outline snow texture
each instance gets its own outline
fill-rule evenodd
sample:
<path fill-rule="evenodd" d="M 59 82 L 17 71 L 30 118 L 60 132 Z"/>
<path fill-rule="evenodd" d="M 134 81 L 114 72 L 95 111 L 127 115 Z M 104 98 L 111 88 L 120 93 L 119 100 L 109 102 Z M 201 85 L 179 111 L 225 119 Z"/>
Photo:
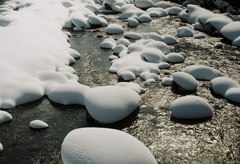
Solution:
<path fill-rule="evenodd" d="M 183 69 L 183 71 L 190 74 L 195 78 L 198 80 L 207 80 L 209 81 L 217 77 L 224 76 L 222 75 L 224 74 L 219 71 L 211 67 L 203 65 L 191 65 L 193 66 L 189 66 Z"/>
<path fill-rule="evenodd" d="M 171 105 L 170 110 L 171 108 L 171 116 L 176 118 L 183 119 L 201 119 L 211 117 L 213 112 L 212 113 L 212 109 L 208 102 L 204 99 L 200 97 L 196 96 L 185 96 L 175 100 Z"/>
<path fill-rule="evenodd" d="M 123 119 L 129 115 L 135 110 L 136 110 L 139 104 L 140 100 L 140 97 L 137 92 L 125 87 L 119 86 L 102 86 L 104 87 L 100 87 L 89 89 L 85 94 L 85 103 L 87 110 L 92 117 L 96 120 L 101 123 L 113 123 L 119 121 Z"/>
<path fill-rule="evenodd" d="M 176 84 L 177 84 L 182 88 L 185 90 L 190 91 L 196 91 L 198 86 L 198 81 L 191 75 L 187 73 L 183 72 L 176 72 L 172 74 L 174 80 Z"/>
<path fill-rule="evenodd" d="M 135 163 L 140 164 L 157 164 L 156 160 L 146 146 L 134 137 L 124 132 L 117 130 L 113 129 L 101 128 L 79 128 L 81 129 L 76 129 L 68 133 L 63 142 L 61 148 L 61 155 L 64 163 L 67 164 L 90 163 L 107 164 L 131 164 Z"/>
<path fill-rule="evenodd" d="M 34 129 L 43 129 L 48 128 L 48 124 L 44 122 L 41 120 L 34 120 L 30 122 L 29 127 L 30 127 Z"/>
<path fill-rule="evenodd" d="M 9 113 L 5 111 L 0 110 L 0 124 L 7 122 L 12 120 L 12 115 Z"/>

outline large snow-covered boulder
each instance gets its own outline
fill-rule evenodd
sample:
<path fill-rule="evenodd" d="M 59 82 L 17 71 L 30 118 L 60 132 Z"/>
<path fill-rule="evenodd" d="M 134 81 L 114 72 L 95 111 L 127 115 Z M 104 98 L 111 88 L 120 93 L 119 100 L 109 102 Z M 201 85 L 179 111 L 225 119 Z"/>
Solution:
<path fill-rule="evenodd" d="M 217 77 L 224 76 L 222 75 L 224 74 L 219 71 L 211 67 L 203 65 L 193 65 L 189 66 L 183 69 L 183 71 L 190 74 L 198 80 L 211 80 Z"/>
<path fill-rule="evenodd" d="M 9 113 L 5 111 L 0 110 L 0 124 L 7 122 L 12 120 L 12 115 Z"/>
<path fill-rule="evenodd" d="M 170 107 L 171 111 L 171 116 L 176 118 L 183 119 L 201 119 L 211 117 L 213 112 L 212 113 L 212 109 L 208 102 L 204 99 L 200 97 L 196 96 L 185 96 L 175 100 L 171 105 Z"/>
<path fill-rule="evenodd" d="M 136 110 L 138 106 L 140 101 L 140 97 L 136 92 L 131 89 L 125 87 L 117 86 L 104 86 L 102 87 L 98 87 L 90 89 L 85 93 L 85 105 L 90 115 L 96 120 L 101 123 L 113 123 L 119 121 L 123 119 L 129 115 L 135 110 Z"/>
<path fill-rule="evenodd" d="M 121 25 L 114 23 L 110 24 L 106 27 L 106 33 L 109 34 L 113 35 L 116 34 L 120 34 L 124 32 L 124 29 Z"/>
<path fill-rule="evenodd" d="M 185 90 L 190 91 L 195 91 L 197 89 L 198 85 L 198 81 L 191 75 L 187 73 L 183 72 L 176 72 L 172 74 L 174 80 L 176 84 L 177 84 L 182 88 Z"/>
<path fill-rule="evenodd" d="M 62 144 L 61 149 L 61 154 L 64 164 L 71 164 L 88 163 L 95 164 L 93 163 L 102 164 L 134 164 L 132 163 L 141 164 L 157 164 L 156 160 L 146 146 L 134 137 L 124 132 L 118 130 L 103 128 L 79 128 L 81 129 L 76 129 L 70 132 L 65 138 Z"/>
<path fill-rule="evenodd" d="M 221 34 L 225 37 L 231 41 L 233 41 L 238 37 L 240 36 L 240 21 L 234 21 L 236 22 L 232 22 L 224 26 L 220 31 Z"/>
<path fill-rule="evenodd" d="M 29 127 L 30 127 L 34 129 L 44 129 L 48 127 L 48 124 L 41 120 L 34 120 L 30 122 Z"/>

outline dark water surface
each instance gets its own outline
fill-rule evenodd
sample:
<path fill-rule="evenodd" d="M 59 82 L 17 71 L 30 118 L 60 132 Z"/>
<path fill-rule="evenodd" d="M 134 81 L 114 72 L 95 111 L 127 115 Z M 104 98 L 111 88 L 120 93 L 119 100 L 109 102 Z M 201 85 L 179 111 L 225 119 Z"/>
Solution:
<path fill-rule="evenodd" d="M 198 90 L 194 95 L 198 95 L 206 99 L 214 109 L 214 114 L 212 119 L 192 122 L 187 121 L 171 120 L 169 108 L 172 101 L 185 94 L 175 88 L 162 86 L 160 82 L 146 88 L 148 89 L 146 93 L 142 95 L 142 100 L 140 108 L 128 118 L 114 125 L 108 125 L 112 128 L 121 129 L 131 134 L 148 146 L 159 163 L 240 163 L 240 109 L 238 104 L 232 104 L 221 98 L 212 95 L 209 82 L 201 81 Z M 61 144 L 67 133 L 76 128 L 92 126 L 101 126 L 93 121 L 86 112 L 85 107 L 79 106 L 64 106 L 50 102 L 46 97 L 41 100 L 17 107 L 8 111 L 13 115 L 13 120 L 8 123 L 0 125 L 0 141 L 3 145 L 4 149 L 0 154 L 0 163 L 62 163 L 60 153 Z M 103 29 L 95 29 L 82 32 L 74 32 L 70 40 L 72 47 L 81 53 L 82 57 L 73 67 L 79 77 L 79 82 L 91 87 L 116 84 L 117 80 L 116 75 L 108 73 L 110 62 L 107 58 L 113 53 L 109 50 L 103 50 L 99 48 L 99 45 L 105 37 L 107 37 Z M 227 45 L 222 49 L 214 49 L 213 44 L 222 38 L 206 36 L 205 39 L 196 40 L 192 38 L 183 39 L 185 38 L 178 39 L 179 43 L 175 46 L 171 46 L 171 51 L 176 52 L 184 52 L 187 56 L 185 63 L 173 65 L 169 70 L 162 70 L 160 77 L 167 76 L 173 72 L 178 71 L 189 65 L 196 64 L 206 64 L 220 70 L 226 75 L 240 82 L 240 49 Z M 176 36 L 175 29 L 184 24 L 174 17 L 168 17 L 154 20 L 148 24 L 143 24 L 138 27 L 133 29 L 127 27 L 125 22 L 115 19 L 117 17 L 109 15 L 109 21 L 121 23 L 128 31 L 137 31 L 143 36 L 149 32 L 158 32 L 161 34 L 171 34 Z M 50 124 L 48 129 L 37 131 L 33 130 L 28 127 L 29 122 L 35 119 L 40 119 Z M 143 81 L 136 79 L 135 81 L 143 86 Z M 113 36 L 118 39 L 121 36 Z"/>

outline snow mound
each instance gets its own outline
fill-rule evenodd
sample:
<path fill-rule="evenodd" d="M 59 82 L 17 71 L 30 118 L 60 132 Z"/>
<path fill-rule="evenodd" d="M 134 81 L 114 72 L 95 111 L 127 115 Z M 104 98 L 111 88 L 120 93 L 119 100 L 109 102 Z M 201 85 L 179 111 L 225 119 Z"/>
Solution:
<path fill-rule="evenodd" d="M 168 86 L 174 85 L 173 84 L 174 80 L 171 78 L 167 77 L 163 77 L 162 80 L 162 84 Z"/>
<path fill-rule="evenodd" d="M 168 16 L 168 13 L 165 9 L 154 7 L 150 8 L 149 8 L 145 11 L 152 17 L 163 17 Z"/>
<path fill-rule="evenodd" d="M 138 83 L 130 82 L 120 82 L 114 85 L 116 86 L 120 86 L 129 88 L 135 91 L 139 94 L 141 94 L 145 92 L 145 89 L 141 87 Z"/>
<path fill-rule="evenodd" d="M 112 35 L 118 34 L 122 34 L 124 31 L 124 29 L 121 25 L 114 23 L 110 24 L 106 27 L 106 33 Z"/>
<path fill-rule="evenodd" d="M 62 144 L 61 149 L 61 155 L 64 163 L 67 164 L 88 163 L 109 164 L 133 163 L 144 164 L 157 164 L 156 160 L 146 146 L 134 137 L 122 131 L 117 130 L 113 129 L 101 128 L 80 128 L 72 131 L 66 136 Z"/>
<path fill-rule="evenodd" d="M 200 97 L 196 96 L 187 96 L 176 99 L 173 103 L 172 103 L 170 108 L 171 110 L 171 116 L 176 118 L 185 119 L 201 119 L 211 117 L 213 112 L 211 107 L 206 100 Z"/>
<path fill-rule="evenodd" d="M 224 74 L 219 71 L 211 67 L 203 65 L 191 65 L 193 66 L 189 66 L 183 69 L 183 71 L 190 74 L 195 78 L 198 80 L 209 80 L 209 81 L 217 77 L 224 76 L 222 75 Z"/>
<path fill-rule="evenodd" d="M 153 1 L 151 0 L 135 0 L 135 3 L 136 7 L 144 9 L 151 7 L 155 6 L 154 5 Z"/>
<path fill-rule="evenodd" d="M 127 47 L 127 46 L 131 44 L 131 43 L 128 39 L 124 38 L 121 38 L 117 40 L 117 44 L 119 45 L 123 45 Z"/>
<path fill-rule="evenodd" d="M 168 54 L 167 53 L 166 58 L 167 62 L 172 63 L 180 63 L 184 62 L 185 58 L 184 60 L 183 54 L 182 56 L 180 53 L 173 52 Z"/>
<path fill-rule="evenodd" d="M 198 86 L 198 81 L 191 75 L 187 73 L 183 72 L 176 72 L 172 74 L 174 80 L 176 84 L 177 84 L 182 88 L 185 90 L 190 91 L 196 91 Z"/>
<path fill-rule="evenodd" d="M 239 103 L 240 103 L 240 87 L 236 88 L 231 88 L 227 90 L 224 96 L 225 98 L 234 102 Z"/>
<path fill-rule="evenodd" d="M 116 45 L 116 41 L 112 38 L 106 38 L 106 40 L 105 38 L 101 44 L 100 42 L 100 47 L 102 48 L 109 49 L 113 49 Z"/>
<path fill-rule="evenodd" d="M 52 87 L 47 90 L 47 95 L 50 100 L 56 103 L 59 103 L 65 105 L 70 105 L 74 104 L 85 105 L 84 102 L 84 95 L 87 90 L 90 89 L 89 87 L 78 83 L 68 83 L 66 84 L 62 84 L 50 86 Z"/>
<path fill-rule="evenodd" d="M 212 88 L 215 93 L 224 97 L 227 91 L 228 90 L 232 88 L 239 88 L 240 86 L 237 81 L 234 80 L 230 78 L 226 77 L 218 77 L 211 80 L 211 82 Z"/>
<path fill-rule="evenodd" d="M 180 37 L 192 37 L 193 36 L 193 32 L 192 31 L 190 28 L 183 26 L 185 27 L 180 27 L 176 30 L 177 32 L 177 36 Z"/>
<path fill-rule="evenodd" d="M 167 8 L 166 9 L 167 13 L 170 15 L 178 15 L 182 10 L 182 8 L 174 6 Z"/>
<path fill-rule="evenodd" d="M 0 152 L 3 151 L 3 146 L 0 142 Z"/>
<path fill-rule="evenodd" d="M 29 127 L 33 128 L 34 129 L 41 129 L 48 128 L 48 124 L 40 120 L 34 120 L 30 122 Z"/>
<path fill-rule="evenodd" d="M 12 120 L 12 115 L 9 113 L 5 111 L 0 110 L 0 124 L 7 122 Z"/>
<path fill-rule="evenodd" d="M 240 22 L 238 21 L 234 22 L 232 22 L 224 26 L 220 31 L 221 34 L 225 37 L 231 41 L 233 41 L 240 36 Z"/>
<path fill-rule="evenodd" d="M 166 9 L 170 7 L 173 7 L 173 4 L 169 2 L 165 1 L 162 1 L 158 2 L 154 5 L 160 8 Z"/>
<path fill-rule="evenodd" d="M 127 19 L 128 21 L 128 26 L 133 27 L 135 27 L 139 25 L 139 24 L 138 20 L 133 17 L 131 17 Z"/>
<path fill-rule="evenodd" d="M 135 32 L 126 32 L 125 34 L 124 32 L 124 37 L 130 39 L 141 39 L 141 37 L 139 33 Z"/>
<path fill-rule="evenodd" d="M 92 117 L 96 120 L 101 123 L 113 123 L 119 121 L 123 119 L 129 115 L 135 110 L 136 110 L 138 106 L 140 101 L 140 97 L 136 92 L 131 89 L 125 87 L 117 86 L 103 86 L 105 87 L 100 87 L 89 89 L 85 94 L 85 103 L 87 110 Z"/>
<path fill-rule="evenodd" d="M 168 45 L 173 45 L 177 43 L 177 42 L 176 38 L 169 34 L 164 34 L 166 35 L 161 35 L 162 41 Z"/>

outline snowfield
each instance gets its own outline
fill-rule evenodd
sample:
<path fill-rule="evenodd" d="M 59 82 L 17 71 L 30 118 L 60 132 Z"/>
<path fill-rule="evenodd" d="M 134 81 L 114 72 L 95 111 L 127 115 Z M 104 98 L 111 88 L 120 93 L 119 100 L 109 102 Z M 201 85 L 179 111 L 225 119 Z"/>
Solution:
<path fill-rule="evenodd" d="M 211 62 L 207 62 L 205 66 L 197 63 L 193 65 L 187 53 L 178 51 L 177 46 L 188 39 L 206 39 L 208 33 L 213 34 L 218 34 L 223 38 L 231 42 L 233 47 L 240 47 L 240 22 L 236 21 L 224 14 L 213 12 L 195 5 L 196 1 L 186 1 L 182 6 L 166 1 L 148 0 L 45 0 L 10 0 L 3 3 L 0 8 L 0 109 L 9 109 L 13 110 L 20 105 L 39 100 L 46 97 L 52 102 L 64 105 L 80 105 L 85 107 L 87 113 L 98 123 L 103 126 L 111 125 L 125 119 L 138 109 L 143 102 L 140 94 L 151 91 L 151 87 L 168 87 L 174 92 L 175 84 L 179 87 L 177 92 L 181 92 L 176 100 L 172 102 L 166 101 L 169 106 L 167 116 L 185 120 L 203 119 L 215 117 L 216 110 L 211 101 L 201 98 L 202 81 L 209 81 L 208 89 L 230 101 L 239 104 L 240 100 L 240 86 L 239 81 L 228 77 L 227 73 L 207 65 Z M 96 163 L 100 164 L 115 163 L 130 163 L 154 164 L 159 163 L 146 146 L 133 136 L 122 131 L 108 128 L 78 128 L 69 132 L 62 143 L 61 154 L 63 162 L 67 164 L 82 163 Z M 70 40 L 72 34 L 95 29 L 102 29 L 104 33 L 97 36 L 103 39 L 98 48 L 112 53 L 108 57 L 110 65 L 108 71 L 118 77 L 118 82 L 112 85 L 92 87 L 88 84 L 81 84 L 81 78 L 71 66 L 82 57 L 81 53 L 71 47 Z M 174 27 L 174 33 L 162 33 L 149 30 L 147 33 L 137 32 L 138 27 L 142 28 L 146 24 L 162 18 L 179 18 L 178 21 L 186 22 L 184 25 L 180 22 L 178 27 Z M 29 123 L 29 127 L 33 129 L 51 129 L 51 127 L 39 117 Z M 13 118 L 10 112 L 0 110 L 0 124 L 10 122 Z M 120 19 L 116 21 L 109 19 L 107 13 L 114 13 Z M 224 49 L 225 43 L 217 42 L 212 46 L 215 48 Z M 178 66 L 186 61 L 187 67 L 177 70 Z M 0 142 L 0 152 L 5 151 Z M 200 33 L 195 30 L 206 32 L 207 34 Z M 216 2 L 216 6 L 224 5 Z M 157 109 L 163 106 L 159 103 Z M 166 93 L 161 93 L 163 98 Z"/>

